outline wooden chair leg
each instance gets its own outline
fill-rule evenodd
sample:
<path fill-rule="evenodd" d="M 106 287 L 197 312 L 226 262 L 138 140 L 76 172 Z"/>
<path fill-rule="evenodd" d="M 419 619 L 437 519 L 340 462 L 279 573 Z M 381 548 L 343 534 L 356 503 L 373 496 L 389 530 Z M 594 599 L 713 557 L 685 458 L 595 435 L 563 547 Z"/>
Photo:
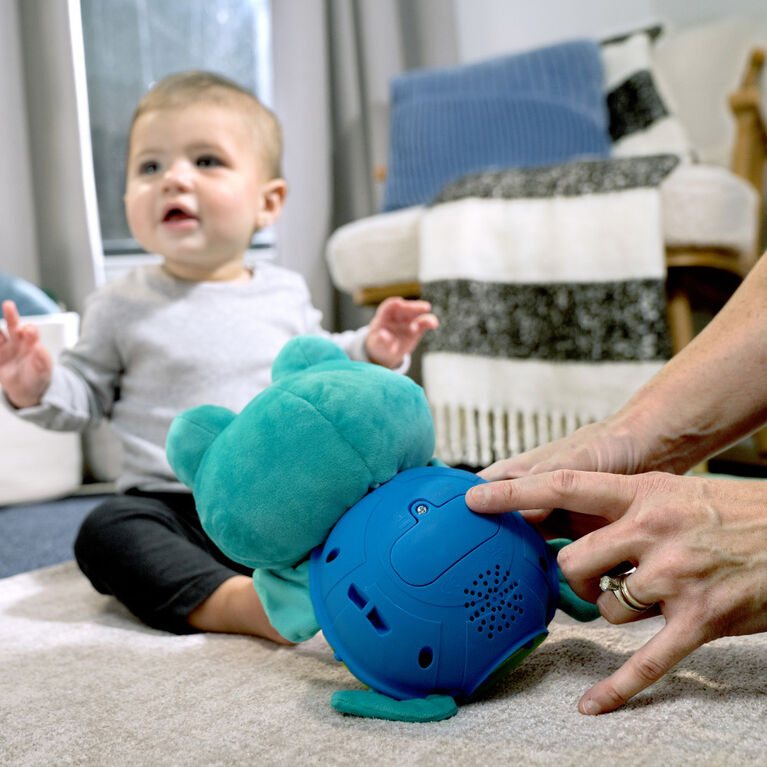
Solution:
<path fill-rule="evenodd" d="M 667 308 L 672 348 L 674 355 L 693 340 L 694 334 L 692 311 L 688 294 L 677 284 L 672 289 Z"/>

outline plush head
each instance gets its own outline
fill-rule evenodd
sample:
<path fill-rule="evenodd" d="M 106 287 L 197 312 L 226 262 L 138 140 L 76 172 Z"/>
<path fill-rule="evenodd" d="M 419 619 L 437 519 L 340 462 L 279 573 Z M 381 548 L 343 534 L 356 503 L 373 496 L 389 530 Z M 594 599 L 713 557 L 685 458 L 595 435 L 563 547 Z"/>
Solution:
<path fill-rule="evenodd" d="M 292 339 L 279 354 L 272 368 L 273 384 L 257 396 L 238 414 L 218 406 L 203 406 L 184 412 L 173 421 L 167 441 L 167 457 L 178 478 L 193 490 L 203 528 L 228 557 L 253 568 L 286 568 L 306 558 L 312 549 L 323 542 L 336 521 L 367 492 L 405 469 L 427 465 L 434 451 L 434 434 L 430 411 L 422 389 L 410 379 L 379 366 L 351 361 L 337 345 L 324 338 L 305 336 Z"/>

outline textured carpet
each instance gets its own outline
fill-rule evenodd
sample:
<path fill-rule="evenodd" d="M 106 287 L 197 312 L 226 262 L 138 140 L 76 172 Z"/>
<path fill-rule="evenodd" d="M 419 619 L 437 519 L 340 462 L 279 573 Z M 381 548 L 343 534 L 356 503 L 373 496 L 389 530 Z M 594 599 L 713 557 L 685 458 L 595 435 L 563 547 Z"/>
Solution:
<path fill-rule="evenodd" d="M 264 641 L 224 635 L 173 636 L 144 627 L 112 599 L 96 594 L 71 562 L 0 580 L 0 764 L 21 767 L 48 765 L 128 766 L 223 765 L 229 767 L 269 765 L 515 765 L 767 765 L 767 635 L 720 640 L 698 650 L 664 679 L 620 711 L 593 719 L 576 712 L 577 697 L 593 682 L 612 671 L 662 623 L 658 618 L 619 628 L 600 622 L 582 625 L 558 613 L 547 641 L 498 687 L 445 722 L 423 725 L 358 719 L 337 714 L 328 704 L 333 690 L 359 686 L 333 658 L 321 635 L 297 648 L 279 648 Z"/>

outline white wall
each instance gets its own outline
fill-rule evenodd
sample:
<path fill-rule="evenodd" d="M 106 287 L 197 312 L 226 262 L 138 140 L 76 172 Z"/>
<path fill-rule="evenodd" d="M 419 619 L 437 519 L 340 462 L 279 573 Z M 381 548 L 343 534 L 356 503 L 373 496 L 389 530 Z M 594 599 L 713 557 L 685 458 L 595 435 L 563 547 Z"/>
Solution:
<path fill-rule="evenodd" d="M 527 0 L 454 0 L 458 31 L 460 57 L 462 61 L 472 61 L 495 55 L 524 50 L 578 36 L 601 39 L 662 22 L 670 29 L 679 29 L 735 14 L 767 15 L 767 3 L 763 0 L 542 0 L 533 3 Z"/>
<path fill-rule="evenodd" d="M 681 29 L 717 19 L 738 14 L 761 16 L 767 15 L 767 3 L 763 0 L 649 0 L 660 18 L 667 22 L 672 29 Z"/>
<path fill-rule="evenodd" d="M 39 279 L 38 250 L 35 228 L 28 129 L 23 84 L 19 20 L 16 2 L 0 2 L 0 48 L 3 65 L 0 71 L 0 143 L 4 150 L 3 167 L 0 176 L 0 269 L 37 284 Z"/>
<path fill-rule="evenodd" d="M 652 0 L 576 0 L 540 0 L 533 2 L 526 0 L 454 0 L 457 23 L 460 58 L 466 62 L 511 52 L 525 50 L 579 36 L 600 39 L 623 33 L 627 30 L 651 26 L 657 19 Z"/>

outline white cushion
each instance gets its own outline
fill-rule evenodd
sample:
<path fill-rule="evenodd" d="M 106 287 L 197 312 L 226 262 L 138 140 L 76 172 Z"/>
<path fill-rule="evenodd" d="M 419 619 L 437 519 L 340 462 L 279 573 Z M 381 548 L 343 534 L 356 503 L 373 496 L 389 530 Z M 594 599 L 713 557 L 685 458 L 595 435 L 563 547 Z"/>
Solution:
<path fill-rule="evenodd" d="M 418 231 L 423 206 L 415 206 L 396 211 L 372 216 L 341 226 L 330 238 L 327 245 L 326 256 L 332 280 L 338 289 L 351 294 L 360 288 L 418 281 L 419 254 Z"/>
<path fill-rule="evenodd" d="M 19 419 L 5 407 L 0 404 L 0 432 L 2 439 L 0 446 L 0 505 L 43 500 L 69 494 L 82 484 L 82 452 L 79 434 L 48 431 Z M 54 356 L 75 342 L 79 327 L 79 316 L 72 312 L 21 318 L 23 322 L 32 322 L 39 327 L 42 341 Z"/>
<path fill-rule="evenodd" d="M 711 165 L 681 165 L 661 183 L 664 241 L 667 246 L 719 247 L 733 249 L 740 253 L 753 253 L 757 248 L 759 199 L 755 190 L 749 183 L 723 168 Z"/>
<path fill-rule="evenodd" d="M 664 242 L 669 246 L 721 247 L 734 249 L 740 253 L 752 253 L 756 246 L 758 196 L 749 184 L 722 167 L 682 164 L 661 184 Z M 352 294 L 361 288 L 417 281 L 419 270 L 419 229 L 424 207 L 419 206 L 365 218 L 340 227 L 329 240 L 326 255 L 333 282 L 339 290 Z"/>

